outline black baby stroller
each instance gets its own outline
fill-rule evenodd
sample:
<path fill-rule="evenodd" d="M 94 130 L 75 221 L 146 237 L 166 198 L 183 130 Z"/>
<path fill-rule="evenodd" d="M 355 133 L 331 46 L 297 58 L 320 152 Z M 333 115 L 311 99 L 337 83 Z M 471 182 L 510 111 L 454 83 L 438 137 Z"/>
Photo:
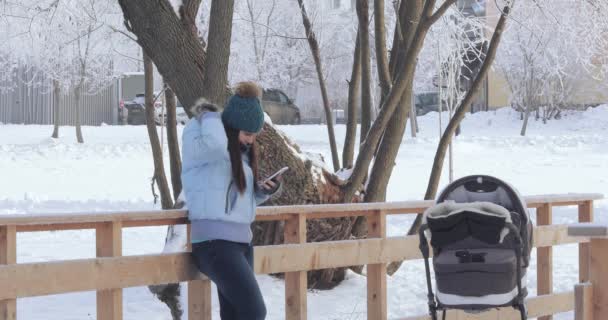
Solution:
<path fill-rule="evenodd" d="M 425 262 L 430 315 L 433 320 L 437 320 L 437 310 L 443 311 L 443 320 L 446 316 L 446 310 L 455 309 L 476 313 L 495 308 L 511 306 L 519 310 L 522 320 L 527 318 L 524 300 L 527 294 L 525 276 L 529 261 L 532 244 L 532 226 L 525 202 L 513 188 L 506 183 L 494 177 L 481 175 L 474 175 L 459 179 L 448 185 L 438 198 L 436 205 L 425 211 L 420 231 L 420 246 Z M 433 293 L 429 262 L 429 248 L 426 237 L 429 236 L 433 254 L 433 263 L 437 294 Z"/>

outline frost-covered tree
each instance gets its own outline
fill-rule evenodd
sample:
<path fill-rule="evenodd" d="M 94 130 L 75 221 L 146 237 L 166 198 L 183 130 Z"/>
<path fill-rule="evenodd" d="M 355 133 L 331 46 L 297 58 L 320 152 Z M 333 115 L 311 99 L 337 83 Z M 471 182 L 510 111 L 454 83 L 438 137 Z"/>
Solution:
<path fill-rule="evenodd" d="M 112 0 L 46 0 L 42 1 L 25 0 L 18 3 L 8 1 L 4 6 L 4 11 L 0 14 L 9 27 L 1 34 L 9 40 L 0 45 L 0 52 L 9 53 L 14 57 L 12 64 L 25 64 L 33 67 L 52 82 L 42 84 L 53 90 L 55 101 L 55 128 L 52 136 L 58 137 L 58 102 L 61 92 L 71 93 L 76 100 L 76 134 L 78 142 L 84 142 L 80 122 L 80 102 L 82 95 L 93 94 L 106 87 L 117 75 L 118 69 L 113 65 L 125 59 L 123 55 L 118 55 L 115 46 L 123 36 L 114 31 L 121 27 L 120 7 Z M 128 51 L 123 46 L 122 51 Z"/>
<path fill-rule="evenodd" d="M 608 71 L 605 55 L 608 45 L 606 33 L 608 29 L 608 5 L 603 1 L 543 1 L 523 2 L 514 9 L 513 22 L 505 36 L 505 44 L 499 53 L 497 64 L 507 81 L 511 92 L 511 105 L 522 113 L 523 123 L 521 134 L 525 134 L 530 115 L 534 111 L 539 119 L 542 115 L 543 121 L 559 115 L 560 109 L 573 103 L 574 95 L 583 95 L 607 89 L 605 82 Z M 591 78 L 596 81 L 584 81 Z"/>

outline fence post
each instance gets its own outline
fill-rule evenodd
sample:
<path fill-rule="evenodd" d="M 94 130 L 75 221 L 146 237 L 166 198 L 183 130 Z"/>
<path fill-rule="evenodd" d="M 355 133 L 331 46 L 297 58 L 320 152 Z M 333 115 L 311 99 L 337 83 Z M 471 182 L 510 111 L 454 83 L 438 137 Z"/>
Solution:
<path fill-rule="evenodd" d="M 211 280 L 194 280 L 188 282 L 188 320 L 212 320 Z M 192 251 L 191 240 L 191 225 L 187 223 L 187 250 Z"/>
<path fill-rule="evenodd" d="M 0 226 L 0 265 L 16 264 L 16 226 Z M 0 300 L 0 320 L 16 320 L 16 299 L 8 299 L 6 300 Z"/>
<path fill-rule="evenodd" d="M 540 295 L 551 294 L 553 291 L 553 251 L 552 247 L 539 247 L 537 250 L 537 294 Z M 537 208 L 537 225 L 539 226 L 552 224 L 552 207 L 550 203 L 546 203 Z M 553 316 L 545 316 L 537 318 L 540 320 L 552 320 Z"/>
<path fill-rule="evenodd" d="M 96 247 L 97 257 L 117 257 L 122 255 L 122 222 L 106 222 L 98 225 L 96 229 Z M 102 290 L 97 291 L 97 319 L 102 320 L 122 320 L 123 316 L 122 299 L 122 288 Z"/>
<path fill-rule="evenodd" d="M 592 284 L 587 282 L 588 283 L 580 283 L 575 285 L 575 320 L 593 320 L 593 288 Z"/>
<path fill-rule="evenodd" d="M 580 243 L 579 246 L 579 282 L 582 283 L 589 281 L 589 257 L 590 243 Z M 578 205 L 578 210 L 579 222 L 593 222 L 593 201 L 586 201 Z"/>
<path fill-rule="evenodd" d="M 589 281 L 592 287 L 592 313 L 588 317 L 593 320 L 601 320 L 605 319 L 608 312 L 608 272 L 605 271 L 608 267 L 608 225 L 604 225 L 589 223 L 580 223 L 569 226 L 568 231 L 569 236 L 577 236 L 590 237 L 589 254 Z M 575 314 L 584 313 L 580 310 L 577 310 Z"/>
<path fill-rule="evenodd" d="M 590 262 L 589 275 L 593 288 L 593 320 L 604 320 L 608 312 L 608 272 L 605 271 L 608 267 L 608 232 L 603 238 L 591 239 L 590 248 Z"/>
<path fill-rule="evenodd" d="M 367 265 L 367 318 L 370 320 L 387 320 L 387 266 L 384 262 L 379 264 L 371 264 Z M 372 215 L 367 217 L 367 222 L 368 238 L 386 238 L 386 213 L 382 211 L 377 211 Z"/>
<path fill-rule="evenodd" d="M 289 272 L 285 273 L 285 319 L 290 320 L 302 320 L 307 319 L 307 271 L 298 271 L 296 272 Z M 306 243 L 306 218 L 305 214 L 294 214 L 285 222 L 284 231 L 284 240 L 285 244 L 302 244 Z"/>

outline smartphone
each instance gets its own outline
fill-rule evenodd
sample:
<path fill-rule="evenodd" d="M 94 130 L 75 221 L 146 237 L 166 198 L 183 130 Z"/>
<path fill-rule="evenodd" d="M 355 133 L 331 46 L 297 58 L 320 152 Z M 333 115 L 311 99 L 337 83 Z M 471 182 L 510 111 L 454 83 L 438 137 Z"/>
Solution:
<path fill-rule="evenodd" d="M 265 183 L 279 176 L 290 169 L 287 166 L 280 169 L 270 176 L 265 179 L 263 183 Z"/>

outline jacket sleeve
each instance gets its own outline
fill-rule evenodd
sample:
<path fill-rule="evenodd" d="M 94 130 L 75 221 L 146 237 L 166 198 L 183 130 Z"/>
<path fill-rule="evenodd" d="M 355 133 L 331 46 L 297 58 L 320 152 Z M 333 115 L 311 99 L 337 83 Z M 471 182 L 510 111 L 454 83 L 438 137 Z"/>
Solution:
<path fill-rule="evenodd" d="M 184 162 L 188 159 L 192 160 L 200 164 L 210 163 L 221 159 L 226 151 L 228 143 L 223 124 L 220 117 L 215 114 L 204 114 L 203 116 L 192 119 L 192 124 L 183 130 L 183 144 Z"/>

